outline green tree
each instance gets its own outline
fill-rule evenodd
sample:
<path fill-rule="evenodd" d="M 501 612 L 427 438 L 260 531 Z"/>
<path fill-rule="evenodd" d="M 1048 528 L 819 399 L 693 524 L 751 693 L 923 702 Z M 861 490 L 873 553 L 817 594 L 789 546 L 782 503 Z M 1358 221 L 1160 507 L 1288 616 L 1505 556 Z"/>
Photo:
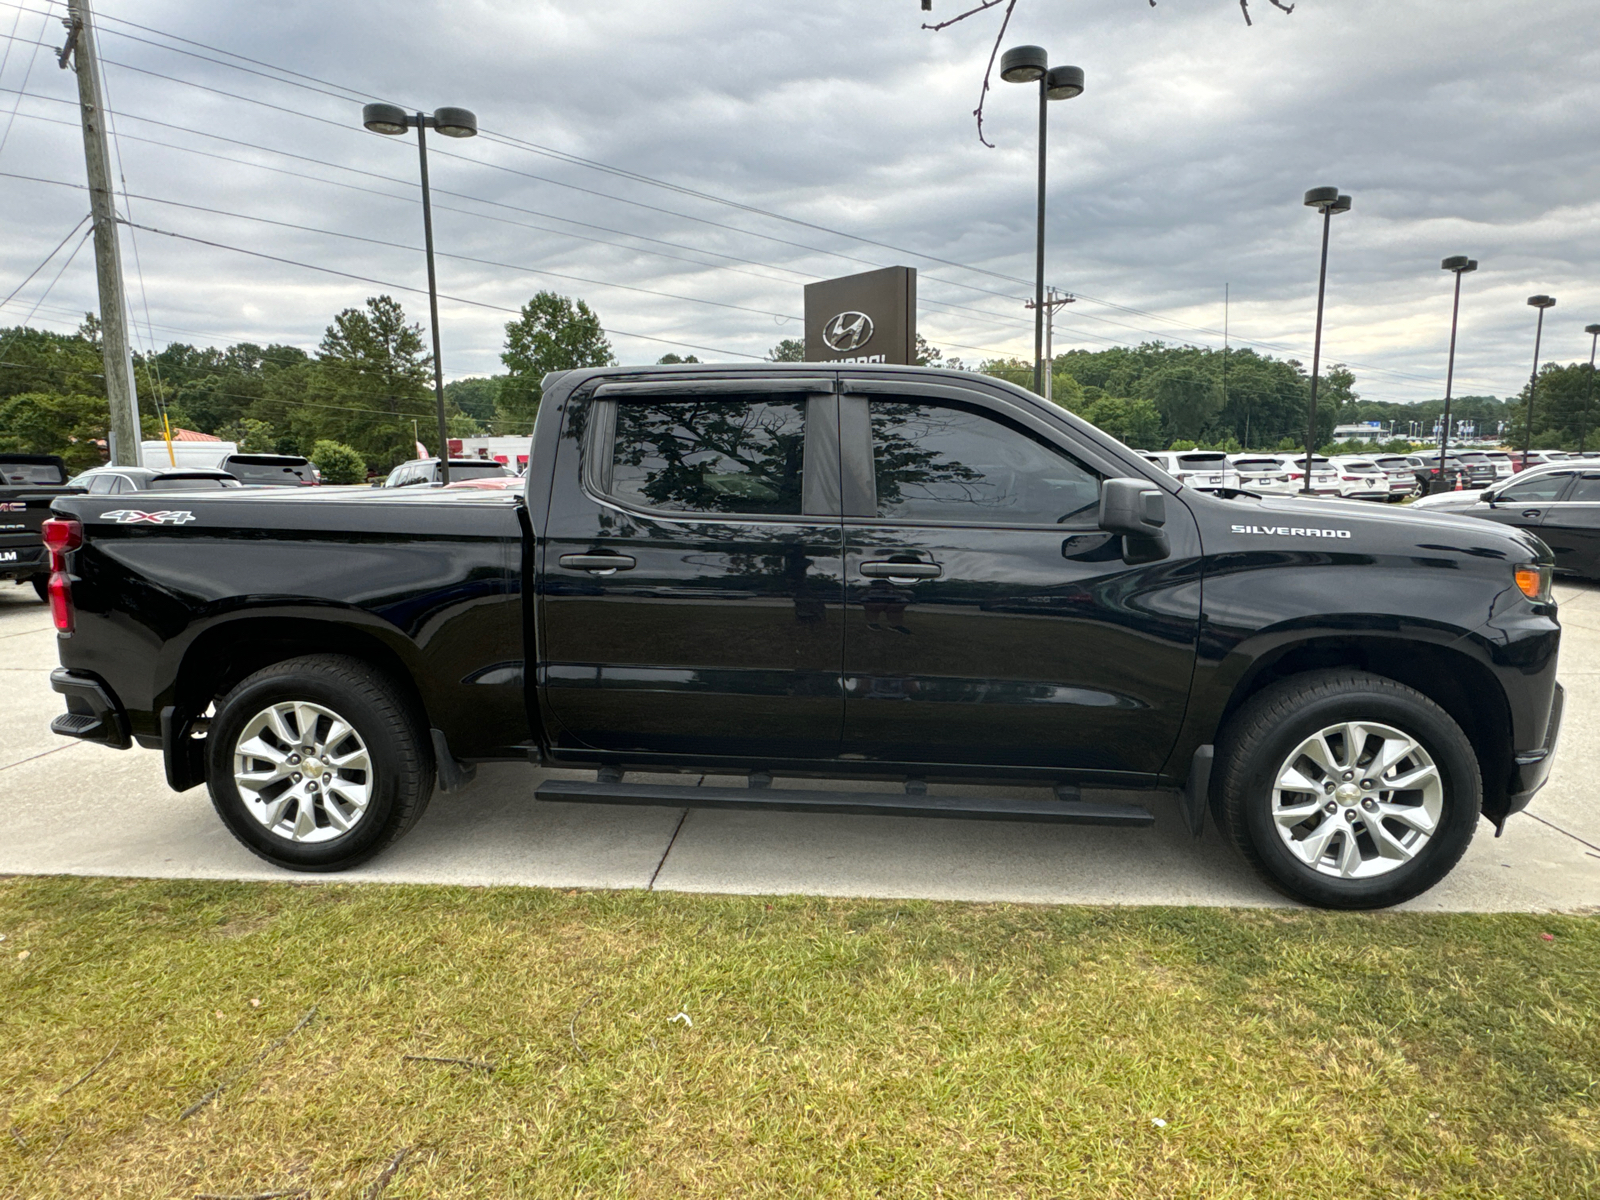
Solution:
<path fill-rule="evenodd" d="M 445 384 L 446 402 L 485 426 L 493 421 L 495 413 L 495 407 L 502 377 L 468 377 Z"/>
<path fill-rule="evenodd" d="M 325 439 L 342 441 L 354 447 L 372 465 L 385 466 L 413 457 L 414 421 L 425 439 L 434 414 L 431 399 L 431 356 L 425 355 L 421 326 L 407 321 L 401 305 L 388 295 L 368 299 L 366 309 L 344 309 L 327 328 L 314 363 L 309 364 L 301 396 L 284 396 L 293 433 L 302 445 Z"/>
<path fill-rule="evenodd" d="M 1164 366 L 1148 374 L 1140 381 L 1138 395 L 1154 402 L 1170 435 L 1182 438 L 1198 438 L 1222 410 L 1222 397 L 1216 382 L 1198 366 L 1180 362 Z"/>
<path fill-rule="evenodd" d="M 350 485 L 365 482 L 366 464 L 361 454 L 351 446 L 325 439 L 315 442 L 310 459 L 321 473 L 323 483 L 333 485 Z"/>
<path fill-rule="evenodd" d="M 244 417 L 221 428 L 217 433 L 223 440 L 236 442 L 241 452 L 253 454 L 273 453 L 277 438 L 271 425 L 267 422 L 251 417 Z"/>
<path fill-rule="evenodd" d="M 767 357 L 768 361 L 779 362 L 805 362 L 805 348 L 802 340 L 790 338 L 782 340 L 768 352 Z"/>
<path fill-rule="evenodd" d="M 681 357 L 675 353 L 669 352 L 657 360 L 658 365 L 689 364 L 696 364 L 700 362 L 698 358 L 692 354 L 686 357 Z"/>
<path fill-rule="evenodd" d="M 107 438 L 108 412 L 106 401 L 101 397 L 51 392 L 28 392 L 9 396 L 0 401 L 0 451 L 60 455 L 73 473 L 104 462 L 105 456 L 96 442 Z"/>
<path fill-rule="evenodd" d="M 1135 448 L 1150 449 L 1158 447 L 1162 441 L 1162 417 L 1155 404 L 1148 399 L 1103 397 L 1083 407 L 1079 415 L 1115 438 Z"/>
<path fill-rule="evenodd" d="M 500 358 L 509 372 L 502 380 L 496 406 L 497 428 L 504 432 L 527 432 L 537 411 L 544 376 L 551 372 L 586 367 L 614 365 L 614 355 L 599 318 L 583 300 L 574 300 L 543 290 L 522 307 L 520 316 L 506 325 L 506 344 Z"/>

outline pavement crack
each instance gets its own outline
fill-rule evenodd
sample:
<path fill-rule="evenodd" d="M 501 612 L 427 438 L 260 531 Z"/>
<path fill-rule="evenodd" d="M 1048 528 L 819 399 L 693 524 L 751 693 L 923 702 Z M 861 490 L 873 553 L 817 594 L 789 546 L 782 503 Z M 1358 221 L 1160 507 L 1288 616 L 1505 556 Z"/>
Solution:
<path fill-rule="evenodd" d="M 1587 847 L 1592 851 L 1600 852 L 1600 845 L 1596 845 L 1531 812 L 1527 812 L 1526 815 L 1546 826 L 1574 840 Z"/>
<path fill-rule="evenodd" d="M 687 817 L 689 809 L 685 808 L 681 813 L 670 838 L 653 872 L 646 889 L 653 892 L 656 881 L 665 862 Z M 704 782 L 704 774 L 697 780 L 696 787 L 701 786 Z"/>
<path fill-rule="evenodd" d="M 7 770 L 55 753 L 70 749 L 80 743 L 68 743 L 70 744 L 55 747 L 20 760 L 0 766 L 0 771 Z"/>

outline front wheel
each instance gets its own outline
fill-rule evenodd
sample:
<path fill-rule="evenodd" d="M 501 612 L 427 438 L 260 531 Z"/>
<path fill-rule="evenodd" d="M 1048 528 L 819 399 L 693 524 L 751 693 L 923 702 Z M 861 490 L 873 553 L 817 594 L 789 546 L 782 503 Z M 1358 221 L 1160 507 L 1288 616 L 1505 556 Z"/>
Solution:
<path fill-rule="evenodd" d="M 1413 898 L 1441 880 L 1462 857 L 1473 835 L 1482 804 L 1481 772 L 1470 742 L 1448 713 L 1421 693 L 1388 678 L 1352 670 L 1326 670 L 1295 676 L 1268 687 L 1246 704 L 1230 725 L 1218 749 L 1222 768 L 1215 800 L 1220 824 L 1265 881 L 1290 896 L 1321 907 L 1356 909 L 1384 907 Z"/>
<path fill-rule="evenodd" d="M 419 819 L 432 794 L 434 767 L 421 721 L 394 683 L 358 658 L 319 654 L 276 663 L 248 677 L 220 701 L 207 735 L 207 778 L 214 807 L 231 832 L 259 857 L 287 869 L 321 872 L 347 869 L 365 861 L 404 834 Z"/>

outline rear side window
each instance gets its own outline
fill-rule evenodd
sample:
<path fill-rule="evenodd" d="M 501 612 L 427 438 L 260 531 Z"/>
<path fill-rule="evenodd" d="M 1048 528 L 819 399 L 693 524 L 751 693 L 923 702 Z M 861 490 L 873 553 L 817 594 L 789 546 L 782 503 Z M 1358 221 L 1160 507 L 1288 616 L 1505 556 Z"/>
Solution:
<path fill-rule="evenodd" d="M 1578 480 L 1570 494 L 1565 499 L 1570 502 L 1578 502 L 1595 503 L 1600 502 L 1600 475 L 1586 474 Z"/>
<path fill-rule="evenodd" d="M 0 481 L 8 485 L 59 485 L 65 482 L 65 473 L 61 468 L 52 463 L 0 462 Z"/>
<path fill-rule="evenodd" d="M 610 493 L 624 503 L 665 511 L 762 515 L 796 515 L 801 514 L 806 404 L 804 397 L 716 396 L 655 401 L 617 401 Z"/>
<path fill-rule="evenodd" d="M 980 413 L 957 407 L 873 400 L 869 405 L 873 442 L 878 517 L 882 518 L 961 523 L 1060 524 L 1092 517 L 1099 502 L 1099 477 L 1067 454 L 1023 430 Z"/>

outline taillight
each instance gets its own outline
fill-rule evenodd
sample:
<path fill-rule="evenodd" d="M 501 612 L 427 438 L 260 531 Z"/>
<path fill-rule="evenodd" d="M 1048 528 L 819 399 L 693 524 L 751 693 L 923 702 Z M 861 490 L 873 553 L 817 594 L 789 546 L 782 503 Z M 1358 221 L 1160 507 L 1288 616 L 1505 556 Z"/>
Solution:
<path fill-rule="evenodd" d="M 82 526 L 78 521 L 70 519 L 52 518 L 44 521 L 41 526 L 43 542 L 50 554 L 50 567 L 53 572 L 65 570 L 65 554 L 80 547 L 83 543 Z"/>
<path fill-rule="evenodd" d="M 72 633 L 75 623 L 69 576 L 66 572 L 66 555 L 83 544 L 82 527 L 78 520 L 51 518 L 43 522 L 41 528 L 44 543 L 49 553 L 51 574 L 48 585 L 48 597 L 54 625 L 59 632 Z"/>

